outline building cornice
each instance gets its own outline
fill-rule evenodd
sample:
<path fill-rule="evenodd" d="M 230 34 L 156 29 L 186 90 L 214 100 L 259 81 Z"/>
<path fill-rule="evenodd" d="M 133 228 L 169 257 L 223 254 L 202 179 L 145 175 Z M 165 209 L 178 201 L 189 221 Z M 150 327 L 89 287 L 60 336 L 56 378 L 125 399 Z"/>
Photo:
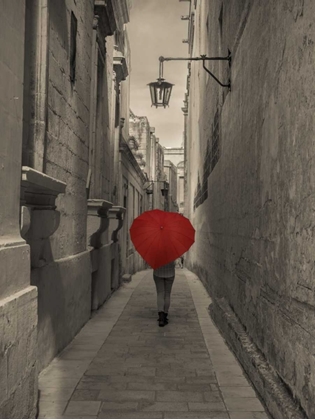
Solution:
<path fill-rule="evenodd" d="M 112 1 L 104 0 L 95 0 L 94 5 L 94 13 L 98 18 L 98 28 L 102 36 L 104 37 L 113 35 L 117 28 L 118 27 L 116 18 L 115 17 L 114 7 L 113 6 Z"/>

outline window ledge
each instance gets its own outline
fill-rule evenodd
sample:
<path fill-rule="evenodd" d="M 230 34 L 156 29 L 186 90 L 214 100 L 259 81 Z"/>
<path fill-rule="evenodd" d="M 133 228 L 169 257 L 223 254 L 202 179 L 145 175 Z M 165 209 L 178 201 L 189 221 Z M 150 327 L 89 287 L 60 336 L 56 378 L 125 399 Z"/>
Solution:
<path fill-rule="evenodd" d="M 66 183 L 26 166 L 22 166 L 21 193 L 21 204 L 26 206 L 44 209 L 44 208 L 51 209 L 56 209 L 55 201 L 58 195 L 64 193 L 66 189 Z"/>
<path fill-rule="evenodd" d="M 126 211 L 126 208 L 121 206 L 113 206 L 109 211 L 109 218 L 113 219 L 117 219 L 121 220 Z"/>
<path fill-rule="evenodd" d="M 91 216 L 108 217 L 108 210 L 112 208 L 113 204 L 113 203 L 110 202 L 102 199 L 88 199 L 87 201 L 88 211 L 88 215 Z"/>

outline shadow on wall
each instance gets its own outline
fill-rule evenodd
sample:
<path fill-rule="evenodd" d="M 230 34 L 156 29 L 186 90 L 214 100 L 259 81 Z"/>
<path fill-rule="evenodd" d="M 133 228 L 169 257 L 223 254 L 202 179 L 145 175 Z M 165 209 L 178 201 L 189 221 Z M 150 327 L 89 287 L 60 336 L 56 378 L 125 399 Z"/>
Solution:
<path fill-rule="evenodd" d="M 39 371 L 46 367 L 50 362 L 72 339 L 90 317 L 91 305 L 91 282 L 86 280 L 90 278 L 90 269 L 89 254 L 85 253 L 77 256 L 73 256 L 64 260 L 53 261 L 42 267 L 32 268 L 31 277 L 31 284 L 38 287 L 38 351 Z"/>
<path fill-rule="evenodd" d="M 39 371 L 43 369 L 72 339 L 90 317 L 91 301 L 91 267 L 89 253 L 86 249 L 86 193 L 85 189 L 88 166 L 88 153 L 87 148 L 82 149 L 77 137 L 71 134 L 78 132 L 82 139 L 87 139 L 88 120 L 83 130 L 75 115 L 71 120 L 71 126 L 60 120 L 70 118 L 70 113 L 67 114 L 68 101 L 77 112 L 76 97 L 69 97 L 71 93 L 69 66 L 70 44 L 70 18 L 66 0 L 49 0 L 49 26 L 41 27 L 38 21 L 46 16 L 38 16 L 41 3 L 37 0 L 26 0 L 25 61 L 30 66 L 25 66 L 24 83 L 23 124 L 23 164 L 44 172 L 49 176 L 67 182 L 67 192 L 57 199 L 57 208 L 61 212 L 54 210 L 54 205 L 43 206 L 41 202 L 37 202 L 38 196 L 48 195 L 29 193 L 32 200 L 30 207 L 31 221 L 29 230 L 25 234 L 25 239 L 31 250 L 31 284 L 38 287 L 38 351 Z M 48 28 L 49 39 L 47 61 L 44 52 L 41 63 L 35 51 L 39 47 L 38 42 L 42 42 L 43 51 L 47 47 L 45 35 Z M 42 29 L 41 37 L 37 37 L 38 26 Z M 70 168 L 73 176 L 67 176 Z M 41 66 L 40 76 L 35 79 Z M 36 167 L 34 161 L 40 162 Z M 35 97 L 38 91 L 42 94 Z M 38 121 L 41 117 L 45 121 Z M 71 153 L 67 152 L 71 146 Z"/>
<path fill-rule="evenodd" d="M 24 237 L 31 250 L 31 284 L 38 288 L 38 353 L 39 371 L 46 367 L 53 358 L 57 354 L 67 345 L 90 317 L 90 302 L 91 290 L 89 253 L 85 252 L 56 261 L 54 259 L 50 239 L 51 235 L 58 229 L 60 220 L 59 211 L 47 210 L 32 210 L 30 228 Z"/>

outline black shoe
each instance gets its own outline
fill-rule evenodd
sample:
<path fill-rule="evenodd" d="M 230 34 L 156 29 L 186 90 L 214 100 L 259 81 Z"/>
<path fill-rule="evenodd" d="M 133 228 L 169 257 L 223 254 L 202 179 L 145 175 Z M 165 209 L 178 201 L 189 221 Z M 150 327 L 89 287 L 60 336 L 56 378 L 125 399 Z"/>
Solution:
<path fill-rule="evenodd" d="M 168 319 L 167 316 L 168 318 L 168 313 L 165 313 L 164 311 L 164 322 L 166 326 L 168 323 Z"/>
<path fill-rule="evenodd" d="M 158 321 L 159 323 L 159 327 L 164 327 L 165 323 L 165 321 L 164 312 L 158 312 L 159 317 Z"/>

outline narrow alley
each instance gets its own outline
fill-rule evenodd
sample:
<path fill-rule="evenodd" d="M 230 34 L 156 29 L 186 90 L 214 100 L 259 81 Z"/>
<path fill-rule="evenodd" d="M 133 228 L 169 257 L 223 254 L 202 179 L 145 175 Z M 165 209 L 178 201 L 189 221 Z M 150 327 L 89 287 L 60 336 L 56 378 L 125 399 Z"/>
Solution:
<path fill-rule="evenodd" d="M 0 419 L 68 418 L 271 418 L 300 419 L 315 418 L 315 100 L 314 77 L 315 49 L 315 0 L 0 0 Z"/>
<path fill-rule="evenodd" d="M 235 418 L 269 418 L 239 365 L 211 320 L 207 309 L 211 301 L 199 279 L 187 269 L 177 269 L 168 325 L 162 328 L 157 327 L 156 296 L 151 269 L 134 274 L 131 283 L 125 283 L 85 326 L 72 342 L 39 376 L 39 418 L 148 418 Z"/>

